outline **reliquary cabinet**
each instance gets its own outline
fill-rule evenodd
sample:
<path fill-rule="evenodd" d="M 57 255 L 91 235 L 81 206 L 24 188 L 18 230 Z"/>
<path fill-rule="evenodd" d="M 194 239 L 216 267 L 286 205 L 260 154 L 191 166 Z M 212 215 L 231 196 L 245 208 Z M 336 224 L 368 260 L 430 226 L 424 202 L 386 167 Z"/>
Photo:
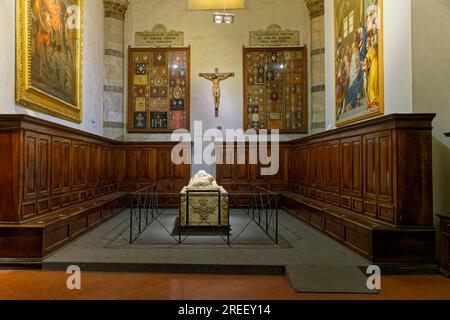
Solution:
<path fill-rule="evenodd" d="M 129 91 L 128 98 L 128 133 L 169 133 L 177 129 L 189 129 L 190 121 L 190 97 L 190 47 L 187 48 L 129 48 L 128 57 L 129 61 L 128 65 L 129 69 L 128 86 Z"/>
<path fill-rule="evenodd" d="M 265 48 L 243 48 L 244 89 L 244 113 L 243 120 L 245 129 L 276 129 L 286 133 L 306 133 L 308 128 L 307 111 L 308 107 L 307 98 L 307 52 L 306 47 L 269 47 Z"/>

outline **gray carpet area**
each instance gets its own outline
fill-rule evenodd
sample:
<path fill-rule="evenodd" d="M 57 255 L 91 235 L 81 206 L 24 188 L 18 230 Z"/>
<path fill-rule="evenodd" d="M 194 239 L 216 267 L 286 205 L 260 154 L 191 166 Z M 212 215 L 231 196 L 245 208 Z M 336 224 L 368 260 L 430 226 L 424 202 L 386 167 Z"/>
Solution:
<path fill-rule="evenodd" d="M 288 265 L 286 268 L 286 273 L 293 289 L 298 293 L 343 293 L 366 294 L 375 294 L 379 292 L 372 290 L 368 289 L 366 284 L 367 278 L 357 266 L 324 266 L 292 265 Z"/>
<path fill-rule="evenodd" d="M 43 266 L 44 270 L 65 270 L 68 265 L 76 264 L 86 271 L 173 272 L 272 274 L 287 274 L 294 289 L 299 292 L 326 292 L 367 293 L 365 275 L 357 268 L 367 266 L 369 262 L 335 241 L 322 234 L 288 213 L 280 211 L 279 220 L 279 243 L 275 244 L 257 225 L 240 210 L 232 210 L 230 218 L 232 228 L 229 246 L 221 235 L 186 236 L 180 246 L 172 234 L 177 215 L 175 211 L 169 211 L 156 223 L 151 224 L 133 244 L 129 244 L 129 210 L 117 215 L 44 260 Z"/>

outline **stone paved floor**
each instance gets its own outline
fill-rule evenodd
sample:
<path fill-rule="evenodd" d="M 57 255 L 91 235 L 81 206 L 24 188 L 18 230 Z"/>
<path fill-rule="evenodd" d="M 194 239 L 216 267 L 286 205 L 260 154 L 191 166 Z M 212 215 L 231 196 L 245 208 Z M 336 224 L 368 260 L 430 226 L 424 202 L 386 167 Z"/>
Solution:
<path fill-rule="evenodd" d="M 81 290 L 68 290 L 66 286 L 67 274 L 63 272 L 25 271 L 14 270 L 0 270 L 0 300 L 23 299 L 27 300 L 112 299 L 144 299 L 148 300 L 167 299 L 205 300 L 210 299 L 255 300 L 275 300 L 280 299 L 291 300 L 348 300 L 352 299 L 369 300 L 413 300 L 436 299 L 450 300 L 450 279 L 438 275 L 426 276 L 382 276 L 382 289 L 379 295 L 353 294 L 297 294 L 293 292 L 286 277 L 282 276 L 242 275 L 157 274 L 151 273 L 117 273 L 99 272 L 94 273 L 86 272 L 81 275 Z"/>

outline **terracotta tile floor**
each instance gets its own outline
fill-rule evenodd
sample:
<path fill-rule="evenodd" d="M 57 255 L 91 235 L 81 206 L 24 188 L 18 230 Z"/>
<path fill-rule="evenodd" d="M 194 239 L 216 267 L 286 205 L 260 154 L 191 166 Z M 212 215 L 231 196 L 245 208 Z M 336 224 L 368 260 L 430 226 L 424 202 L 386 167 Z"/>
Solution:
<path fill-rule="evenodd" d="M 82 273 L 82 289 L 71 291 L 66 288 L 67 273 L 61 272 L 49 272 L 30 270 L 0 270 L 0 299 L 31 299 L 35 300 L 48 299 L 193 299 L 232 299 L 236 300 L 263 299 L 271 300 L 276 299 L 302 299 L 306 300 L 317 299 L 441 299 L 450 300 L 450 279 L 438 275 L 424 276 L 383 276 L 382 281 L 382 291 L 380 295 L 350 295 L 328 294 L 297 294 L 293 292 L 285 276 L 213 275 L 182 274 L 124 273 Z"/>

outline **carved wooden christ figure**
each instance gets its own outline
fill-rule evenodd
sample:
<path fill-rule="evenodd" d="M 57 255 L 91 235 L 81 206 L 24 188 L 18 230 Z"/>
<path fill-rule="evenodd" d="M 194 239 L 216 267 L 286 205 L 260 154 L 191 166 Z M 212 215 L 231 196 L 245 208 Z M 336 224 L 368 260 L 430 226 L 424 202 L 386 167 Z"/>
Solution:
<path fill-rule="evenodd" d="M 232 73 L 219 73 L 218 68 L 215 68 L 215 72 L 213 73 L 200 73 L 199 76 L 213 82 L 213 86 L 212 90 L 214 99 L 215 109 L 215 117 L 219 117 L 220 94 L 221 96 L 220 89 L 220 82 L 234 76 L 236 74 Z"/>

